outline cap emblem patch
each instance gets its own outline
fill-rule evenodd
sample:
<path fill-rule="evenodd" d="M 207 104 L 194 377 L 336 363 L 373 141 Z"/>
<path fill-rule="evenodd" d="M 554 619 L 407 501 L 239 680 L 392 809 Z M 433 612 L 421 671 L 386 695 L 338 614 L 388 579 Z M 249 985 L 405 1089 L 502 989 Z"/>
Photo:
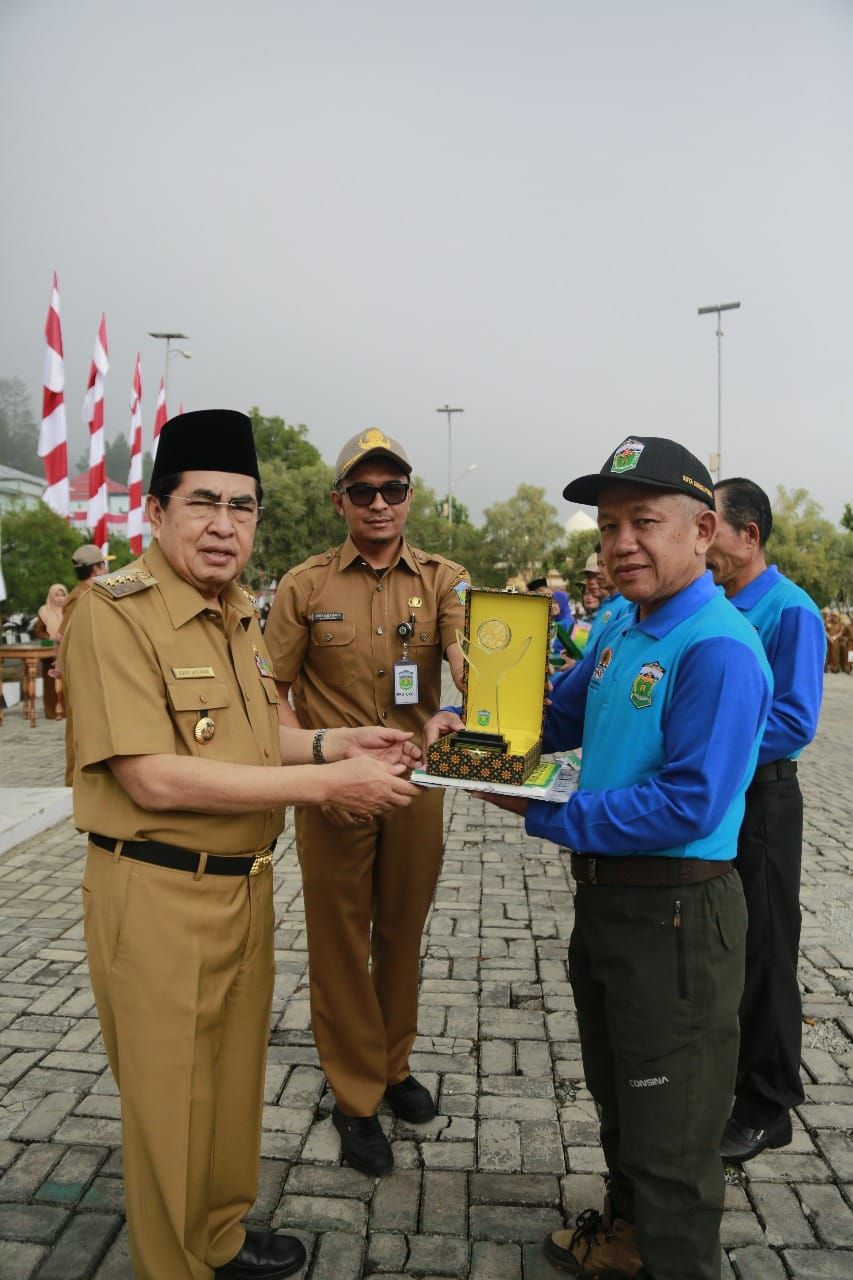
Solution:
<path fill-rule="evenodd" d="M 365 452 L 379 448 L 384 448 L 391 449 L 390 441 L 387 438 L 379 429 L 373 428 L 365 432 L 360 438 L 358 444 L 359 449 Z"/>
<path fill-rule="evenodd" d="M 657 662 L 651 662 L 643 665 L 631 685 L 630 700 L 634 707 L 638 709 L 645 709 L 652 705 L 653 692 L 656 685 L 665 674 L 665 669 Z"/>
<path fill-rule="evenodd" d="M 630 471 L 636 468 L 645 445 L 644 443 L 633 438 L 629 438 L 615 451 L 611 467 L 611 473 L 620 474 Z"/>

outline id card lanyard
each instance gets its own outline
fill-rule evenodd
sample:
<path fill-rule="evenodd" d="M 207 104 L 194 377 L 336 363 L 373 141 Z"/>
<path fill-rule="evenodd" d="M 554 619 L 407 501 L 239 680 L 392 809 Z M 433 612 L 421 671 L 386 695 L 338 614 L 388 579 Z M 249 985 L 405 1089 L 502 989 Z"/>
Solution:
<path fill-rule="evenodd" d="M 402 658 L 394 664 L 394 705 L 417 705 L 419 700 L 417 663 L 409 660 L 408 647 L 409 639 L 414 631 L 414 616 L 409 621 L 400 623 L 396 629 L 402 643 Z"/>

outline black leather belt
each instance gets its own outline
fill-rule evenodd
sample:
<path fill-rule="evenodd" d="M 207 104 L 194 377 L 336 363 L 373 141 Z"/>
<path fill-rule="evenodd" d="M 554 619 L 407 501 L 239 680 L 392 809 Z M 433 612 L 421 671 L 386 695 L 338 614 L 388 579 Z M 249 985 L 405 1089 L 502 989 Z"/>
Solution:
<path fill-rule="evenodd" d="M 784 759 L 762 765 L 757 768 L 753 777 L 752 781 L 761 783 L 790 778 L 797 775 L 797 760 Z"/>
<path fill-rule="evenodd" d="M 630 857 L 571 853 L 571 870 L 573 878 L 579 883 L 589 885 L 640 887 L 675 887 L 704 881 L 730 873 L 734 864 L 729 860 L 709 860 L 688 858 L 643 856 Z"/>
<path fill-rule="evenodd" d="M 171 869 L 197 873 L 202 855 L 197 852 L 183 849 L 156 841 L 121 841 L 89 832 L 89 841 L 100 848 L 112 853 L 121 842 L 121 856 Z M 276 842 L 274 841 L 268 849 L 259 854 L 232 856 L 208 855 L 204 874 L 242 876 L 256 875 L 266 867 L 272 864 L 272 855 Z"/>

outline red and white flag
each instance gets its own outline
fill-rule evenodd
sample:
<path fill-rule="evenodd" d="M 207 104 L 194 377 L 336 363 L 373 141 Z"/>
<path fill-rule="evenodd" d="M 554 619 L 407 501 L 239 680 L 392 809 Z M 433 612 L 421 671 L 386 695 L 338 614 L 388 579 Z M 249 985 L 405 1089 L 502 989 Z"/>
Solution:
<path fill-rule="evenodd" d="M 92 542 L 101 548 L 106 557 L 108 550 L 107 512 L 107 489 L 104 457 L 105 449 L 104 426 L 104 380 L 109 367 L 105 315 L 102 315 L 94 346 L 94 351 L 83 408 L 83 421 L 88 425 L 90 433 L 90 444 L 87 523 L 91 532 Z"/>
<path fill-rule="evenodd" d="M 127 534 L 131 551 L 135 557 L 142 554 L 142 425 L 141 402 L 142 394 L 140 357 L 138 353 L 133 376 L 130 406 L 131 414 L 130 439 L 130 464 L 128 481 L 129 501 L 127 524 Z"/>
<path fill-rule="evenodd" d="M 153 432 L 152 455 L 152 459 L 156 458 L 157 450 L 159 442 L 159 436 L 163 426 L 167 420 L 167 411 L 165 385 L 164 379 L 161 377 L 161 381 L 156 405 Z"/>
<path fill-rule="evenodd" d="M 67 518 L 69 514 L 69 487 L 67 445 L 67 430 L 64 399 L 65 379 L 57 276 L 55 272 L 45 330 L 47 344 L 45 355 L 43 401 L 43 411 L 38 444 L 38 454 L 43 460 L 47 488 L 42 498 L 58 515 Z"/>

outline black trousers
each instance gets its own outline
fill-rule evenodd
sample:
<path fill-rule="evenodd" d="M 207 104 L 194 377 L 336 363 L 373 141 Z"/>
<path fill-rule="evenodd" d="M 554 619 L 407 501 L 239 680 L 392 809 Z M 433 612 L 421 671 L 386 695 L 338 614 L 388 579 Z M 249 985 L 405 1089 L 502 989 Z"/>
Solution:
<path fill-rule="evenodd" d="M 753 782 L 748 791 L 735 864 L 743 884 L 748 913 L 745 986 L 740 1008 L 741 1038 L 736 1085 L 735 1118 L 751 1127 L 766 1127 L 791 1108 L 802 1103 L 804 1096 L 800 1078 L 802 1004 L 796 975 L 801 922 L 799 898 L 804 803 L 795 774 L 787 778 Z"/>
<path fill-rule="evenodd" d="M 616 1214 L 635 1223 L 638 1248 L 647 1274 L 657 1280 L 720 1280 L 720 1232 L 725 1182 L 718 1148 L 731 1105 L 738 1051 L 737 1013 L 742 991 L 746 913 L 740 880 L 733 872 L 702 883 L 671 889 L 578 885 L 569 955 L 570 978 L 575 999 L 586 1082 L 600 1109 L 602 1142 Z"/>

